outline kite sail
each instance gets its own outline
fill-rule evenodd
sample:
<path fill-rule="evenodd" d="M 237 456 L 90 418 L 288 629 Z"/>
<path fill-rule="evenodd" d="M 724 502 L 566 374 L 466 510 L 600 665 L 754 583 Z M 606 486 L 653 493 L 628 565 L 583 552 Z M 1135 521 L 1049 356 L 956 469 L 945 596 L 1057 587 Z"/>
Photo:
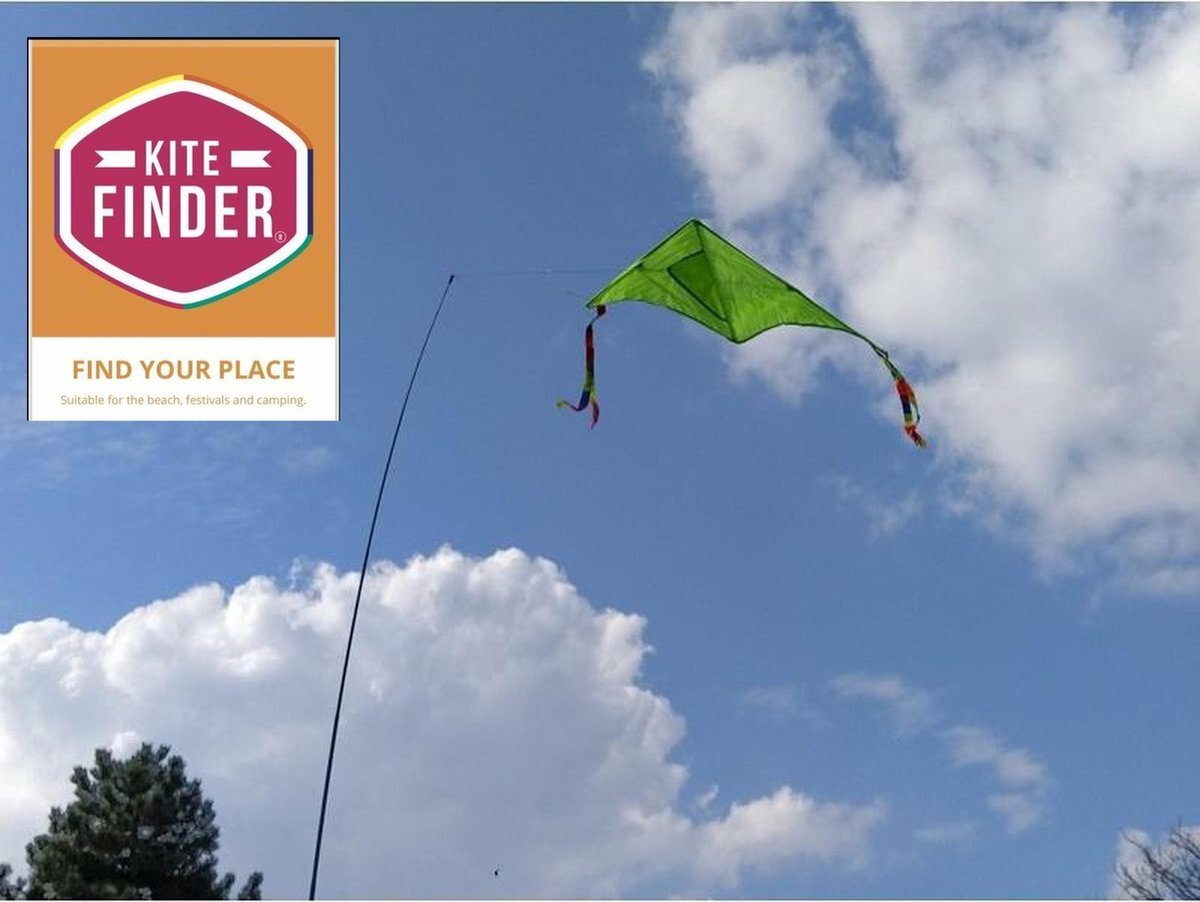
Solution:
<path fill-rule="evenodd" d="M 625 270 L 589 300 L 586 306 L 596 312 L 585 331 L 585 380 L 578 405 L 561 399 L 557 405 L 579 411 L 590 409 L 593 428 L 599 419 L 599 406 L 596 399 L 594 363 L 594 324 L 612 303 L 638 301 L 668 308 L 688 317 L 736 343 L 743 343 L 767 330 L 782 325 L 812 326 L 845 332 L 866 342 L 881 360 L 894 381 L 903 412 L 905 433 L 921 448 L 927 444 L 918 431 L 920 416 L 914 391 L 886 351 L 730 243 L 699 220 L 691 219 Z"/>

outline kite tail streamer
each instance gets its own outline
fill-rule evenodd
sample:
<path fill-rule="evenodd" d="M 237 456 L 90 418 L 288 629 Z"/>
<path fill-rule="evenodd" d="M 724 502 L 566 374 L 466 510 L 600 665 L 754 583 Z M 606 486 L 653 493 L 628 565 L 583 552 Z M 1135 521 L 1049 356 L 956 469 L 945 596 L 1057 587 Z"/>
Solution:
<path fill-rule="evenodd" d="M 872 344 L 873 348 L 889 371 L 894 380 L 897 393 L 901 404 L 904 421 L 904 430 L 915 445 L 922 448 L 927 446 L 927 442 L 920 434 L 917 429 L 920 419 L 920 413 L 915 393 L 901 372 L 891 362 L 886 352 Z"/>
<path fill-rule="evenodd" d="M 905 423 L 904 429 L 912 441 L 919 447 L 926 447 L 927 443 L 917 430 L 920 419 L 919 409 L 914 391 L 902 376 L 896 380 L 896 387 L 901 403 Z"/>
<path fill-rule="evenodd" d="M 585 377 L 578 405 L 566 400 L 561 399 L 556 402 L 557 408 L 569 408 L 577 412 L 590 408 L 591 416 L 591 427 L 594 428 L 598 421 L 600 412 L 595 391 L 595 372 L 594 323 L 607 312 L 604 304 L 596 307 L 596 314 L 588 324 L 585 331 Z"/>

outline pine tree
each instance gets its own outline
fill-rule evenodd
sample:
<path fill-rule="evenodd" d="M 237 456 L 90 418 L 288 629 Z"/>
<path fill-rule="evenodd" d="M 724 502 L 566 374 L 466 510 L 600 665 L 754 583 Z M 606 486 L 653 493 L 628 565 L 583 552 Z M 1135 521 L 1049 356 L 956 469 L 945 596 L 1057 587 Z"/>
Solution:
<path fill-rule="evenodd" d="M 25 881 L 19 877 L 15 881 L 11 879 L 12 870 L 11 865 L 0 863 L 0 900 L 15 900 L 24 898 Z"/>
<path fill-rule="evenodd" d="M 218 831 L 212 802 L 203 797 L 199 780 L 188 780 L 183 759 L 170 753 L 170 747 L 145 744 L 128 759 L 118 761 L 108 749 L 97 749 L 93 768 L 76 767 L 72 776 L 75 800 L 64 808 L 51 808 L 49 831 L 36 837 L 26 847 L 29 875 L 25 892 L 30 899 L 228 899 L 235 880 L 232 873 L 217 876 Z M 255 871 L 238 894 L 239 899 L 261 899 L 262 874 Z"/>

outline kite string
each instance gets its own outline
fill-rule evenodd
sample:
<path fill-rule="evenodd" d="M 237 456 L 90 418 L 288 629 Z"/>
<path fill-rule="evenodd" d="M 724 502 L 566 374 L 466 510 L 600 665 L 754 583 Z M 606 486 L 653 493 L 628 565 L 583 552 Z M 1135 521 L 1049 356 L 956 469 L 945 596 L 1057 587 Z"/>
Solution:
<path fill-rule="evenodd" d="M 379 486 L 363 556 L 346 646 L 332 727 L 319 816 L 308 900 L 315 900 L 325 820 L 339 725 L 353 643 L 367 567 L 382 500 L 400 431 L 414 386 L 429 342 L 456 275 L 450 274 L 428 327 L 414 365 L 400 409 Z"/>
<path fill-rule="evenodd" d="M 550 276 L 561 275 L 600 274 L 610 274 L 614 271 L 610 265 L 609 267 L 576 268 L 567 268 L 545 267 L 535 269 L 515 270 L 495 270 L 461 271 L 457 273 L 457 277 L 494 276 L 516 276 L 539 275 Z"/>

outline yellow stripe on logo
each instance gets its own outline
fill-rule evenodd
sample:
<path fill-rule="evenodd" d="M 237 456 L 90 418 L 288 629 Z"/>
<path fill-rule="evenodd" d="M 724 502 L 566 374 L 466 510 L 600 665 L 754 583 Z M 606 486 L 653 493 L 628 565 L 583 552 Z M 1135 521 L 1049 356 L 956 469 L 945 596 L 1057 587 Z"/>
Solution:
<path fill-rule="evenodd" d="M 107 110 L 145 91 L 170 82 L 186 79 L 184 73 L 165 77 L 138 87 L 106 103 L 85 115 L 75 122 L 61 134 L 55 143 L 54 147 L 57 151 L 71 134 L 85 123 L 101 114 Z"/>

